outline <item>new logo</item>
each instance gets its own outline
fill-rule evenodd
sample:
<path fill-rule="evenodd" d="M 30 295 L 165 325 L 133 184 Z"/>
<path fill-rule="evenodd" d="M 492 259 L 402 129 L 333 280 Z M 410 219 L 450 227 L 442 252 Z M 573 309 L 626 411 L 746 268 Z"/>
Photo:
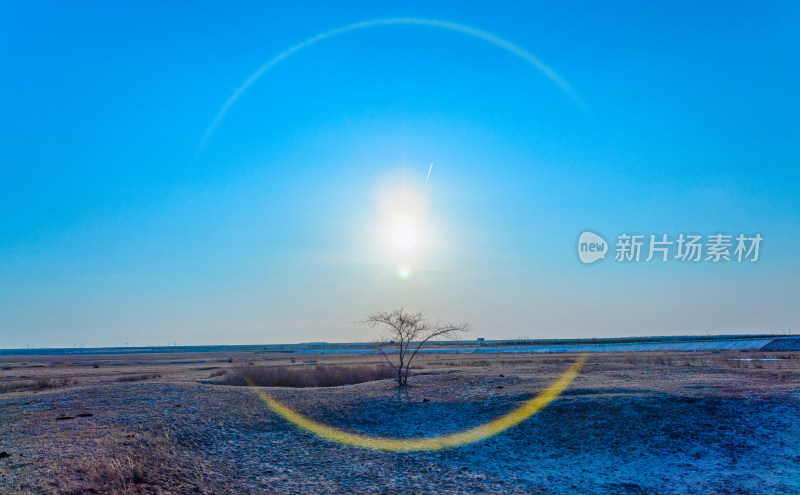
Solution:
<path fill-rule="evenodd" d="M 581 234 L 578 241 L 578 255 L 581 262 L 585 264 L 590 264 L 600 259 L 604 259 L 608 250 L 608 244 L 603 238 L 596 234 L 588 231 Z"/>

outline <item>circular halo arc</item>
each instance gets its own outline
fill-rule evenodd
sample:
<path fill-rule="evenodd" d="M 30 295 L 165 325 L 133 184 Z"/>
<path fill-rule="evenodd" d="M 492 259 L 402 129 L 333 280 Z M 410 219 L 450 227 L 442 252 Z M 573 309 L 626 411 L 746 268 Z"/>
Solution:
<path fill-rule="evenodd" d="M 515 55 L 534 67 L 557 85 L 585 112 L 585 107 L 577 94 L 556 72 L 532 54 L 515 44 L 482 30 L 456 23 L 432 19 L 412 18 L 387 18 L 360 22 L 329 30 L 314 36 L 286 50 L 268 61 L 242 83 L 233 93 L 219 111 L 207 129 L 198 148 L 198 154 L 202 151 L 206 143 L 213 133 L 219 123 L 230 108 L 242 94 L 266 72 L 288 57 L 318 42 L 344 33 L 367 28 L 398 25 L 423 26 L 442 29 L 465 34 L 486 41 Z"/>
<path fill-rule="evenodd" d="M 482 440 L 498 434 L 528 419 L 558 397 L 569 385 L 577 375 L 586 360 L 586 355 L 582 354 L 565 372 L 544 390 L 509 413 L 476 427 L 448 435 L 410 439 L 377 437 L 348 432 L 319 423 L 293 410 L 258 389 L 257 394 L 272 411 L 298 427 L 322 438 L 346 445 L 377 450 L 402 452 L 409 451 L 427 451 L 452 448 Z M 238 87 L 217 114 L 207 129 L 198 148 L 199 154 L 223 117 L 240 96 L 265 73 L 286 58 L 295 53 L 322 40 L 352 31 L 367 28 L 394 25 L 411 25 L 438 28 L 466 34 L 493 44 L 519 57 L 537 69 L 557 85 L 585 112 L 583 103 L 573 89 L 552 69 L 521 47 L 485 31 L 455 23 L 429 19 L 405 18 L 392 18 L 365 21 L 330 30 L 311 37 L 281 53 L 262 66 Z"/>
<path fill-rule="evenodd" d="M 587 354 L 582 354 L 555 380 L 547 388 L 512 411 L 484 424 L 452 434 L 433 437 L 413 438 L 386 438 L 348 432 L 318 422 L 293 410 L 260 390 L 256 390 L 259 398 L 274 412 L 299 428 L 324 439 L 345 445 L 375 450 L 401 452 L 418 451 L 431 451 L 457 447 L 480 441 L 506 431 L 529 418 L 545 407 L 562 393 L 579 373 L 587 358 Z"/>

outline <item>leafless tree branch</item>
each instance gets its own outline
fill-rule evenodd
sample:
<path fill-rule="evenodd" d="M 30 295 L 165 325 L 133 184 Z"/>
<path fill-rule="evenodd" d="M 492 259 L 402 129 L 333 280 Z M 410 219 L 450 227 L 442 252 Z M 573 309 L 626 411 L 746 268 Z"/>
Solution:
<path fill-rule="evenodd" d="M 431 324 L 424 312 L 410 313 L 401 308 L 396 310 L 377 312 L 370 315 L 364 320 L 357 322 L 372 327 L 381 327 L 385 329 L 384 341 L 378 345 L 378 349 L 397 374 L 397 382 L 399 386 L 407 385 L 408 378 L 411 362 L 420 350 L 433 339 L 452 336 L 458 333 L 469 331 L 469 323 L 449 324 Z M 391 346 L 397 349 L 397 364 L 393 363 L 383 348 Z"/>

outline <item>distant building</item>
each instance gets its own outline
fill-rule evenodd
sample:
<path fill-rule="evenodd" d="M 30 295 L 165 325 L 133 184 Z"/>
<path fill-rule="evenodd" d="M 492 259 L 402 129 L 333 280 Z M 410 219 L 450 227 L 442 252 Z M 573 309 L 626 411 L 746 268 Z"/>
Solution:
<path fill-rule="evenodd" d="M 479 342 L 484 342 L 485 340 L 486 339 L 481 337 L 476 339 L 478 343 Z"/>

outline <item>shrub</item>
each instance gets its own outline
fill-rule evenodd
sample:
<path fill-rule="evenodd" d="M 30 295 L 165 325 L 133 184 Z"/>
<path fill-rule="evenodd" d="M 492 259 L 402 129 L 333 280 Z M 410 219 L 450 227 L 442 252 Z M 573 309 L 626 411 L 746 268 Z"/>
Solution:
<path fill-rule="evenodd" d="M 12 381 L 0 383 L 0 393 L 5 393 L 17 391 L 34 390 L 40 390 L 50 388 L 60 387 L 69 385 L 73 382 L 67 378 L 54 378 L 50 379 L 46 378 L 40 378 L 35 380 L 19 381 Z"/>
<path fill-rule="evenodd" d="M 451 324 L 431 323 L 424 312 L 410 313 L 401 308 L 391 311 L 383 311 L 374 313 L 361 323 L 374 328 L 379 327 L 385 330 L 384 341 L 378 344 L 378 349 L 395 372 L 398 386 L 406 386 L 408 381 L 412 361 L 422 348 L 432 340 L 447 337 L 451 338 L 458 333 L 468 331 L 470 327 L 468 323 Z M 387 356 L 385 349 L 390 349 L 394 351 L 392 359 Z"/>
<path fill-rule="evenodd" d="M 34 388 L 39 389 L 53 388 L 57 387 L 66 386 L 70 384 L 71 380 L 67 378 L 54 378 L 50 379 L 44 378 L 39 378 L 34 383 Z"/>
<path fill-rule="evenodd" d="M 144 381 L 144 380 L 160 378 L 160 375 L 155 373 L 147 373 L 149 374 L 127 375 L 119 377 L 116 381 L 121 382 L 127 382 Z"/>
<path fill-rule="evenodd" d="M 243 386 L 288 387 L 294 388 L 317 387 L 328 387 L 354 384 L 390 378 L 394 376 L 393 370 L 387 366 L 330 366 L 319 365 L 312 367 L 255 366 L 234 368 L 221 383 L 226 385 Z"/>
<path fill-rule="evenodd" d="M 0 383 L 0 393 L 5 393 L 22 390 L 33 389 L 33 382 L 27 381 L 12 381 Z"/>

